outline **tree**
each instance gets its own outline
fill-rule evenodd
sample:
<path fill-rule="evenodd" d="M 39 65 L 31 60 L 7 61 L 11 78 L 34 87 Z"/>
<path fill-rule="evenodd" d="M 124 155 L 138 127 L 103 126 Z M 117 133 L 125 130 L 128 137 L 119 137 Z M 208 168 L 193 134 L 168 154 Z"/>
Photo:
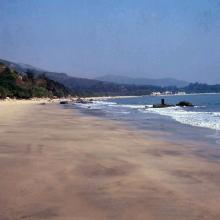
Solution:
<path fill-rule="evenodd" d="M 32 83 L 34 80 L 34 73 L 32 71 L 28 70 L 27 71 L 26 73 L 28 78 Z"/>
<path fill-rule="evenodd" d="M 7 90 L 3 87 L 0 86 L 0 99 L 5 99 L 7 96 Z"/>

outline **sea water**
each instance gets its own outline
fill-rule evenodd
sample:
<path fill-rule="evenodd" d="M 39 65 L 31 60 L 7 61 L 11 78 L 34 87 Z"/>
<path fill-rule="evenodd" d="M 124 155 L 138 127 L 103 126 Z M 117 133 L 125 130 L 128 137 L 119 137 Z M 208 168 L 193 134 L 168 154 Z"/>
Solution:
<path fill-rule="evenodd" d="M 196 94 L 194 95 L 183 95 L 161 96 L 147 96 L 127 98 L 121 98 L 107 99 L 103 101 L 95 101 L 91 104 L 78 104 L 76 108 L 80 108 L 83 112 L 112 119 L 125 121 L 142 129 L 166 131 L 171 133 L 173 139 L 180 139 L 178 138 L 187 139 L 209 141 L 213 141 L 220 146 L 220 94 Z M 177 106 L 165 108 L 153 108 L 153 104 L 159 104 L 163 98 L 166 103 L 174 105 L 181 101 L 190 101 L 195 107 L 177 107 Z"/>

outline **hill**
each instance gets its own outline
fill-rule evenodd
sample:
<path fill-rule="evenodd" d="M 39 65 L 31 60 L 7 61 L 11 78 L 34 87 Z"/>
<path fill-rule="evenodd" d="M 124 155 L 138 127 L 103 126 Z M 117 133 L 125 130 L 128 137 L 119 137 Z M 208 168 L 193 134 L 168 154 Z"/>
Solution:
<path fill-rule="evenodd" d="M 154 91 L 164 91 L 167 89 L 165 88 L 161 88 L 157 86 L 146 85 L 140 86 L 142 85 L 137 85 L 119 84 L 108 82 L 104 82 L 102 81 L 89 79 L 73 77 L 66 75 L 68 74 L 59 73 L 45 72 L 46 76 L 52 79 L 61 83 L 66 86 L 70 89 L 76 91 L 79 96 L 116 96 L 121 95 L 119 96 L 136 95 L 147 95 Z"/>
<path fill-rule="evenodd" d="M 36 75 L 44 75 L 50 79 L 58 82 L 62 84 L 79 96 L 106 96 L 129 95 L 147 95 L 154 91 L 163 91 L 167 88 L 161 88 L 157 86 L 145 85 L 140 86 L 136 85 L 118 84 L 109 82 L 105 82 L 98 80 L 90 79 L 75 77 L 70 76 L 64 73 L 51 72 L 40 69 L 29 65 L 16 63 L 14 62 L 4 60 L 0 60 L 3 63 L 7 66 L 21 73 L 21 74 L 26 75 L 26 72 L 30 72 Z"/>
<path fill-rule="evenodd" d="M 180 90 L 185 92 L 188 93 L 220 93 L 220 86 L 219 84 L 213 85 L 204 84 L 200 83 L 192 83 L 190 84 L 186 87 L 180 89 Z"/>
<path fill-rule="evenodd" d="M 22 98 L 26 99 L 34 97 L 63 97 L 72 94 L 72 92 L 64 86 L 59 83 L 52 80 L 48 78 L 44 75 L 35 75 L 31 72 L 27 71 L 25 75 L 17 72 L 17 71 L 10 68 L 4 64 L 0 62 L 0 98 L 4 98 L 8 97 L 13 98 Z"/>
<path fill-rule="evenodd" d="M 124 84 L 143 85 L 151 85 L 163 87 L 175 86 L 179 88 L 182 87 L 189 85 L 189 83 L 185 81 L 175 79 L 171 78 L 154 79 L 144 78 L 134 78 L 125 76 L 111 75 L 106 75 L 99 77 L 95 78 L 96 80 L 100 80 L 102 81 L 115 83 L 120 84 Z"/>
<path fill-rule="evenodd" d="M 68 74 L 63 73 L 51 72 L 39 69 L 29 65 L 16 63 L 4 60 L 0 60 L 0 63 L 9 69 L 11 73 L 20 75 L 24 81 L 27 80 L 28 74 L 32 73 L 35 77 L 35 80 L 32 85 L 28 86 L 18 85 L 22 87 L 27 87 L 25 93 L 27 97 L 36 96 L 30 88 L 31 87 L 35 88 L 38 84 L 37 81 L 42 81 L 43 77 L 46 83 L 42 86 L 48 91 L 43 94 L 46 95 L 52 95 L 59 96 L 70 94 L 70 93 L 79 96 L 111 96 L 144 95 L 148 95 L 154 92 L 161 92 L 170 91 L 174 93 L 179 91 L 183 91 L 187 93 L 212 93 L 210 92 L 220 93 L 220 85 L 211 85 L 196 83 L 190 84 L 186 86 L 179 87 L 175 86 L 158 86 L 153 84 L 151 85 L 144 85 L 148 82 L 143 79 L 141 84 L 140 80 L 142 79 L 138 79 L 136 83 L 128 80 L 132 78 L 127 77 L 123 77 L 124 79 L 123 83 L 119 84 L 119 81 L 123 82 L 122 81 L 119 76 L 118 82 L 115 77 L 115 83 L 104 81 L 99 80 L 95 79 L 88 79 L 69 76 Z M 172 84 L 177 81 L 173 79 L 164 79 L 168 84 Z M 48 84 L 53 85 L 53 89 L 48 88 Z M 0 87 L 3 80 L 0 77 Z M 176 85 L 180 86 L 180 83 L 176 83 Z M 180 82 L 184 84 L 184 80 Z M 28 96 L 27 94 L 27 90 L 29 91 Z M 23 96 L 20 93 L 19 96 Z M 127 82 L 125 79 L 127 78 Z M 164 85 L 166 85 L 164 81 Z"/>

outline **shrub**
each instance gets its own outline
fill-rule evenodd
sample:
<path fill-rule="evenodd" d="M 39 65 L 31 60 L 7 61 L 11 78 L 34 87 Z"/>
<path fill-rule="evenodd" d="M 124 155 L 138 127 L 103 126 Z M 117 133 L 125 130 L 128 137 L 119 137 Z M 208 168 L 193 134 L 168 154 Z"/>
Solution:
<path fill-rule="evenodd" d="M 3 87 L 0 86 L 0 99 L 5 99 L 7 96 L 7 90 Z"/>
<path fill-rule="evenodd" d="M 41 98 L 44 97 L 48 97 L 49 95 L 48 90 L 45 88 L 36 86 L 36 87 L 33 88 L 33 91 L 32 96 L 35 97 Z"/>

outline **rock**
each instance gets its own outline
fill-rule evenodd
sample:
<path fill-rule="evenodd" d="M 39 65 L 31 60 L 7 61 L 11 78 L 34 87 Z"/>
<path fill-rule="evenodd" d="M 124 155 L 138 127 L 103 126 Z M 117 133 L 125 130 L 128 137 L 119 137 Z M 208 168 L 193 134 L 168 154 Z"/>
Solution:
<path fill-rule="evenodd" d="M 86 104 L 90 104 L 94 102 L 93 101 L 92 99 L 88 100 L 83 99 L 79 98 L 76 100 L 76 103 Z"/>
<path fill-rule="evenodd" d="M 85 103 L 85 100 L 84 100 L 80 98 L 79 97 L 76 101 L 76 103 Z"/>
<path fill-rule="evenodd" d="M 60 101 L 60 104 L 68 104 L 68 101 Z"/>
<path fill-rule="evenodd" d="M 165 104 L 155 104 L 154 103 L 153 108 L 163 108 L 172 107 L 175 105 Z"/>
<path fill-rule="evenodd" d="M 161 99 L 161 103 L 159 104 L 155 104 L 154 103 L 153 108 L 162 108 L 173 107 L 174 105 L 169 104 L 165 104 L 165 100 L 163 99 Z"/>
<path fill-rule="evenodd" d="M 176 104 L 176 106 L 185 107 L 194 107 L 194 106 L 191 102 L 185 101 L 180 101 L 180 102 Z"/>

